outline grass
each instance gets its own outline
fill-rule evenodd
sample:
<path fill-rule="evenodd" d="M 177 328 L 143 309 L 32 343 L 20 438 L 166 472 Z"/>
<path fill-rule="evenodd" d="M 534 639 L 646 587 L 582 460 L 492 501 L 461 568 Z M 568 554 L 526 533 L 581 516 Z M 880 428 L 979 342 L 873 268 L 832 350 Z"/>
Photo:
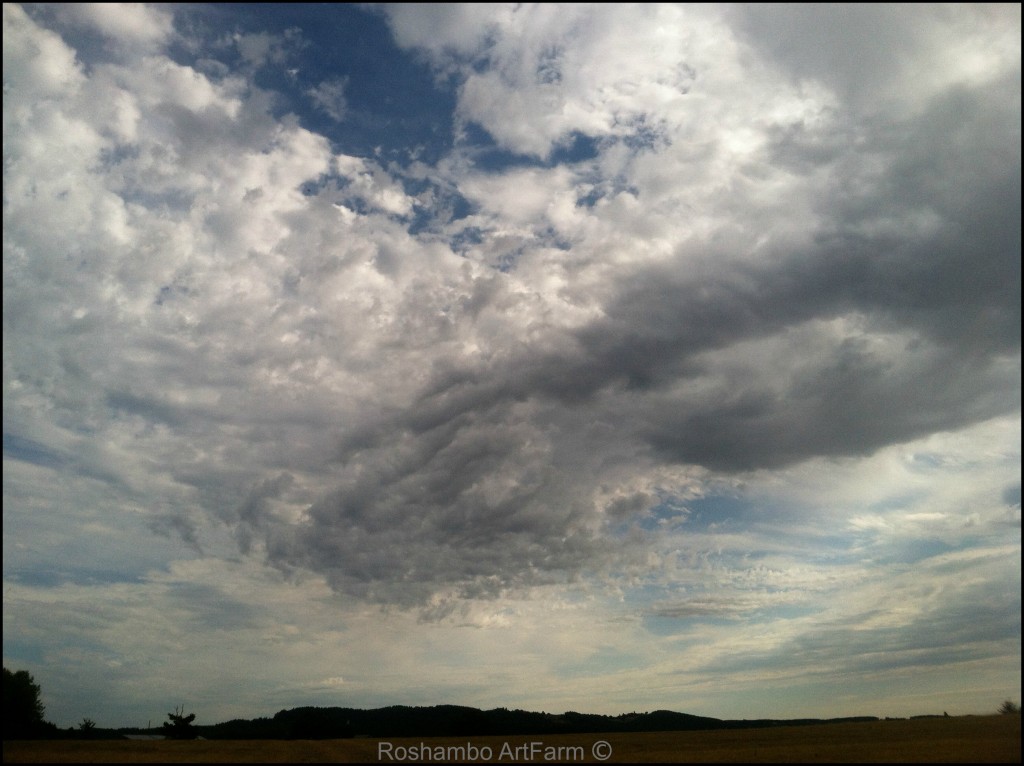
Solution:
<path fill-rule="evenodd" d="M 408 753 L 399 748 L 475 746 L 484 756 L 468 762 L 501 763 L 544 762 L 598 762 L 591 749 L 601 740 L 611 746 L 610 762 L 787 762 L 923 762 L 1004 763 L 1021 761 L 1020 715 L 1000 715 L 881 721 L 721 731 L 567 735 L 523 735 L 506 737 L 358 739 L 311 741 L 250 740 L 150 741 L 48 741 L 4 742 L 4 763 L 100 763 L 216 762 L 291 763 L 459 762 L 463 759 L 417 757 L 402 759 L 378 758 L 381 742 L 399 757 Z M 525 757 L 533 748 L 534 758 Z"/>

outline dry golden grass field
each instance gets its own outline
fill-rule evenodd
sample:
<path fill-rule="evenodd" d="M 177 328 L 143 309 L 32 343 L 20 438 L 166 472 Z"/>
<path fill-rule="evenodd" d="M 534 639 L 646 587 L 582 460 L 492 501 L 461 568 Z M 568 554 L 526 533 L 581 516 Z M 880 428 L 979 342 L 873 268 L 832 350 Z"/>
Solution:
<path fill-rule="evenodd" d="M 611 762 L 971 762 L 1021 762 L 1021 717 L 1017 715 L 915 719 L 724 731 L 453 738 L 354 739 L 319 741 L 59 741 L 4 742 L 3 761 L 12 763 L 45 762 L 75 763 L 132 762 L 369 763 L 476 762 L 480 763 L 575 762 Z M 476 747 L 476 758 L 458 758 L 462 751 L 450 748 Z M 423 745 L 431 749 L 425 753 L 415 750 Z"/>

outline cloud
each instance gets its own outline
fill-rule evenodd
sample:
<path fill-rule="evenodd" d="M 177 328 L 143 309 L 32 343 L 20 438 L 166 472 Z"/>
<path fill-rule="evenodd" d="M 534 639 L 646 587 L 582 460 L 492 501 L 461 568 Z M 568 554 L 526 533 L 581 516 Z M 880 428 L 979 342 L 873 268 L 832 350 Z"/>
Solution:
<path fill-rule="evenodd" d="M 901 110 L 908 105 L 918 106 L 945 89 L 965 84 L 974 85 L 989 79 L 1021 53 L 1013 31 L 1020 23 L 1020 9 L 995 5 L 917 9 L 894 6 L 850 6 L 797 10 L 781 6 L 737 7 L 727 10 L 740 37 L 763 53 L 795 79 L 820 81 L 841 96 L 846 103 L 869 109 L 881 103 L 887 109 Z"/>
<path fill-rule="evenodd" d="M 684 93 L 676 82 L 671 100 L 623 83 L 660 83 L 652 73 L 619 67 L 616 54 L 634 49 L 616 14 L 579 10 L 548 19 L 541 8 L 489 15 L 486 36 L 471 13 L 464 20 L 496 58 L 489 71 L 521 95 L 551 42 L 577 73 L 602 64 L 595 81 L 558 81 L 553 100 L 568 114 L 575 99 L 597 97 L 609 111 L 596 135 L 612 135 L 612 113 L 661 114 L 667 142 L 620 152 L 617 143 L 577 166 L 486 173 L 450 166 L 451 178 L 476 205 L 482 252 L 519 228 L 512 271 L 499 273 L 457 257 L 442 241 L 420 241 L 382 216 L 411 214 L 414 204 L 384 166 L 331 152 L 324 138 L 269 117 L 266 99 L 233 76 L 217 79 L 158 56 L 130 68 L 109 64 L 85 80 L 61 43 L 11 10 L 24 35 L 50 41 L 21 55 L 39 69 L 68 71 L 57 101 L 12 111 L 10 243 L 44 254 L 53 269 L 45 279 L 31 279 L 29 262 L 12 258 L 10 278 L 30 291 L 71 284 L 73 271 L 91 274 L 54 306 L 86 306 L 97 327 L 87 338 L 121 337 L 119 356 L 67 347 L 51 364 L 83 370 L 80 391 L 105 424 L 99 454 L 116 476 L 128 434 L 115 435 L 120 417 L 165 429 L 146 438 L 194 444 L 168 466 L 180 493 L 198 493 L 208 515 L 229 486 L 239 526 L 241 549 L 251 550 L 258 534 L 272 563 L 324 572 L 337 589 L 373 599 L 421 605 L 450 590 L 466 598 L 565 580 L 615 564 L 594 488 L 675 465 L 731 472 L 783 466 L 818 456 L 860 455 L 939 430 L 955 429 L 1018 409 L 1019 279 L 1019 215 L 1015 112 L 1005 97 L 1011 82 L 1000 75 L 967 91 L 945 91 L 893 125 L 843 125 L 854 145 L 835 140 L 836 114 L 810 123 L 771 114 L 742 141 L 737 115 L 702 106 L 715 91 Z M 689 10 L 691 26 L 643 67 L 679 71 L 696 30 L 720 21 Z M 44 183 L 51 219 L 77 236 L 78 262 L 66 260 L 63 237 L 24 227 Z M 62 129 L 75 160 L 31 160 L 31 120 L 44 131 Z M 699 121 L 678 111 L 675 99 L 693 96 L 703 125 L 725 124 L 705 157 L 689 148 Z M 627 189 L 584 207 L 578 200 L 615 158 Z M 25 338 L 52 331 L 52 307 L 12 306 Z M 88 94 L 95 89 L 118 95 L 128 120 L 118 132 Z M 710 89 L 741 64 L 738 47 L 723 43 L 727 56 L 699 78 Z M 498 139 L 514 149 L 541 155 L 581 123 L 555 127 L 535 146 Z M 181 509 L 160 515 L 159 528 L 178 528 L 197 546 L 198 526 Z M 429 55 L 478 55 L 477 44 L 437 40 Z M 639 14 L 642 29 L 680 11 L 660 7 Z M 775 84 L 796 109 L 813 109 L 806 97 Z M 271 430 L 289 435 L 289 451 L 267 440 Z M 602 217 L 626 227 L 606 241 Z M 669 193 L 667 173 L 694 179 Z M 689 220 L 670 214 L 669 202 L 692 208 Z M 38 87 L 30 79 L 11 92 L 14 100 Z M 762 194 L 765 180 L 793 207 Z M 960 180 L 954 196 L 939 181 L 952 174 Z M 396 30 L 410 9 L 388 12 Z M 329 437 L 312 429 L 326 411 Z M 477 115 L 465 88 L 461 110 Z M 33 169 L 33 197 L 20 167 Z M 69 167 L 83 182 L 64 186 Z M 156 388 L 152 375 L 175 368 Z M 101 273 L 116 279 L 101 291 Z"/>
<path fill-rule="evenodd" d="M 111 42 L 121 45 L 151 47 L 166 43 L 173 35 L 173 14 L 161 8 L 139 3 L 79 3 L 56 8 L 58 17 L 64 22 L 85 27 L 100 33 Z"/>
<path fill-rule="evenodd" d="M 487 699 L 487 689 L 508 688 L 515 698 L 485 704 L 569 705 L 605 694 L 611 709 L 666 677 L 659 701 L 703 700 L 709 670 L 752 688 L 767 675 L 798 680 L 797 655 L 815 659 L 814 678 L 873 673 L 889 662 L 911 667 L 1004 662 L 1012 629 L 1013 534 L 1019 532 L 1020 288 L 1019 57 L 1002 11 L 945 10 L 910 10 L 842 9 L 849 26 L 819 11 L 646 6 L 390 6 L 371 18 L 457 96 L 455 134 L 413 162 L 407 149 L 359 155 L 346 132 L 369 110 L 360 68 L 315 69 L 316 29 L 193 25 L 189 9 L 125 11 L 123 29 L 97 10 L 59 12 L 4 5 L 4 264 L 5 588 L 5 623 L 19 624 L 18 653 L 37 642 L 56 666 L 120 663 L 123 685 L 140 688 L 148 661 L 178 643 L 210 663 L 206 699 L 250 665 L 262 669 L 245 693 L 283 707 L 309 692 L 367 703 Z M 497 641 L 537 680 L 520 682 L 490 660 Z M 112 57 L 93 50 L 94 36 L 137 41 Z M 908 35 L 906 48 L 881 45 L 869 33 L 880 27 Z M 915 74 L 949 50 L 958 53 L 914 91 Z M 947 643 L 925 640 L 965 618 L 976 624 Z M 219 670 L 220 634 L 246 649 Z M 873 665 L 869 638 L 900 649 Z M 75 613 L 64 645 L 47 628 Z M 126 623 L 152 626 L 126 637 L 105 626 Z M 563 691 L 559 672 L 571 665 L 580 683 Z M 159 681 L 182 691 L 173 662 Z M 375 679 L 366 669 L 392 663 L 394 675 Z M 623 662 L 639 679 L 623 687 Z M 850 661 L 828 672 L 848 644 Z M 302 75 L 275 72 L 288 59 Z"/>
<path fill-rule="evenodd" d="M 631 136 L 646 122 L 652 102 L 671 112 L 676 102 L 693 85 L 694 68 L 683 59 L 680 36 L 669 31 L 683 29 L 693 34 L 710 32 L 696 13 L 685 17 L 677 7 L 653 6 L 637 12 L 579 7 L 538 6 L 505 6 L 482 19 L 478 13 L 424 11 L 395 5 L 385 11 L 399 44 L 423 51 L 439 68 L 460 73 L 459 116 L 486 129 L 500 146 L 519 153 L 547 157 L 555 146 L 563 144 L 576 132 L 589 136 Z M 634 56 L 637 44 L 642 44 L 647 56 Z"/>
<path fill-rule="evenodd" d="M 315 105 L 335 121 L 341 121 L 344 117 L 348 105 L 344 95 L 347 80 L 324 81 L 316 87 L 307 91 L 307 95 L 311 98 Z"/>
<path fill-rule="evenodd" d="M 390 27 L 399 45 L 407 47 L 425 47 L 435 56 L 443 56 L 446 51 L 456 54 L 473 53 L 482 43 L 489 30 L 501 22 L 494 17 L 506 17 L 514 10 L 511 6 L 503 4 L 494 9 L 485 9 L 458 5 L 388 8 L 384 9 Z"/>

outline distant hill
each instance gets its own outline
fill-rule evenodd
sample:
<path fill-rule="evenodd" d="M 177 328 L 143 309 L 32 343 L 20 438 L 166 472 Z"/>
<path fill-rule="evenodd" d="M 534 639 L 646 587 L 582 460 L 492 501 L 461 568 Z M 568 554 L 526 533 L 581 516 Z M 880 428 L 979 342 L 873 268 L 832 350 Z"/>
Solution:
<path fill-rule="evenodd" d="M 194 727 L 196 734 L 208 739 L 332 739 L 362 736 L 378 738 L 393 737 L 471 736 L 533 734 L 538 735 L 596 733 L 675 731 L 772 727 L 777 726 L 879 720 L 871 716 L 835 719 L 757 720 L 724 720 L 664 710 L 610 716 L 569 711 L 559 714 L 499 708 L 488 710 L 452 705 L 425 707 L 393 706 L 369 710 L 337 707 L 302 707 L 280 711 L 271 718 L 238 719 L 212 725 L 198 725 Z M 119 734 L 138 733 L 139 729 L 121 729 Z"/>

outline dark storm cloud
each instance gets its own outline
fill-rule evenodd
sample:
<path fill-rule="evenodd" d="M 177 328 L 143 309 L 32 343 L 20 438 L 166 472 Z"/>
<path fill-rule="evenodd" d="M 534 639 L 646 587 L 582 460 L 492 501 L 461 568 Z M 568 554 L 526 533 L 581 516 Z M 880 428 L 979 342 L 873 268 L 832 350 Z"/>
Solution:
<path fill-rule="evenodd" d="M 1019 225 L 1019 203 L 1013 200 L 1002 215 L 990 213 L 993 234 L 966 241 L 949 231 L 917 243 L 859 237 L 826 239 L 816 251 L 782 258 L 776 265 L 737 266 L 729 273 L 698 279 L 661 272 L 640 280 L 622 293 L 608 310 L 606 319 L 580 333 L 589 364 L 574 377 L 593 389 L 616 382 L 637 398 L 713 374 L 715 352 L 746 341 L 772 336 L 810 321 L 855 315 L 868 332 L 907 333 L 911 340 L 897 359 L 873 355 L 868 338 L 846 338 L 825 358 L 795 355 L 793 375 L 783 386 L 753 365 L 732 373 L 727 386 L 708 397 L 681 392 L 635 405 L 634 413 L 644 422 L 647 437 L 658 449 L 681 460 L 726 470 L 779 466 L 818 455 L 861 454 L 926 433 L 957 427 L 1018 409 L 1020 401 L 1014 350 L 1019 347 L 1019 279 L 988 285 L 993 273 L 1014 274 L 1012 246 L 1003 232 Z"/>
<path fill-rule="evenodd" d="M 846 339 L 824 360 L 794 358 L 801 368 L 782 391 L 753 366 L 712 397 L 698 398 L 684 394 L 630 406 L 648 440 L 668 457 L 726 470 L 777 466 L 818 455 L 861 454 L 932 431 L 958 427 L 1019 408 L 1020 260 L 1019 111 L 1014 109 L 1014 82 L 1003 81 L 985 90 L 947 94 L 893 138 L 890 127 L 868 144 L 886 161 L 886 173 L 871 178 L 853 164 L 826 197 L 814 242 L 795 251 L 779 247 L 753 261 L 725 251 L 681 256 L 674 267 L 660 267 L 634 276 L 605 308 L 605 317 L 577 333 L 583 355 L 538 378 L 537 390 L 568 399 L 557 391 L 557 380 L 572 379 L 574 398 L 610 385 L 622 386 L 625 400 L 706 375 L 714 352 L 748 341 L 767 338 L 811 321 L 858 316 L 866 335 L 907 333 L 911 342 L 899 358 L 874 358 L 864 337 Z M 919 215 L 935 221 L 924 231 L 914 230 Z"/>
<path fill-rule="evenodd" d="M 593 508 L 586 499 L 613 454 L 610 444 L 591 439 L 582 423 L 608 423 L 620 449 L 651 452 L 654 460 L 731 472 L 778 467 L 821 456 L 864 455 L 926 434 L 958 428 L 1019 409 L 1020 281 L 1019 117 L 1012 105 L 1013 82 L 1001 81 L 983 89 L 945 93 L 914 119 L 900 126 L 863 124 L 858 148 L 834 146 L 823 154 L 808 137 L 781 136 L 765 152 L 786 166 L 828 168 L 833 176 L 820 201 L 815 229 L 806 243 L 772 242 L 755 257 L 709 242 L 700 253 L 689 243 L 669 263 L 635 269 L 604 305 L 603 316 L 573 331 L 551 328 L 541 344 L 515 346 L 486 360 L 441 359 L 408 408 L 352 428 L 341 442 L 339 456 L 352 477 L 312 507 L 306 527 L 273 532 L 268 547 L 272 560 L 326 572 L 335 586 L 364 596 L 415 604 L 452 585 L 464 596 L 497 594 L 508 588 L 571 578 L 609 554 L 592 534 Z M 531 454 L 526 445 L 544 442 L 556 456 L 572 442 L 593 458 L 549 471 L 551 456 Z M 802 328 L 845 318 L 855 330 L 802 348 Z M 773 372 L 756 353 L 748 362 L 737 349 L 753 343 L 775 343 L 787 361 Z M 504 299 L 494 280 L 487 282 L 487 304 Z M 506 488 L 489 496 L 488 481 Z"/>
<path fill-rule="evenodd" d="M 163 536 L 176 535 L 191 548 L 198 553 L 203 553 L 198 536 L 198 528 L 195 520 L 187 511 L 179 510 L 177 511 L 154 514 L 149 525 L 154 532 Z"/>
<path fill-rule="evenodd" d="M 236 531 L 239 546 L 243 553 L 249 553 L 251 549 L 253 533 L 265 527 L 268 511 L 268 500 L 276 499 L 294 483 L 294 477 L 286 472 L 274 477 L 263 481 L 253 488 L 241 505 L 237 510 L 238 525 Z"/>
<path fill-rule="evenodd" d="M 830 4 L 807 7 L 785 4 L 748 4 L 730 8 L 729 13 L 734 22 L 734 29 L 772 60 L 780 64 L 795 77 L 821 79 L 848 99 L 857 98 L 891 78 L 912 61 L 913 54 L 919 50 L 929 31 L 922 14 L 910 6 L 884 5 Z"/>
<path fill-rule="evenodd" d="M 325 573 L 335 588 L 375 600 L 419 606 L 441 592 L 464 598 L 490 598 L 512 589 L 568 580 L 602 558 L 606 548 L 589 529 L 590 509 L 576 491 L 576 481 L 563 475 L 543 447 L 544 435 L 512 415 L 510 408 L 495 406 L 492 411 L 467 412 L 430 428 L 397 428 L 393 422 L 377 446 L 353 447 L 344 457 L 350 479 L 310 508 L 307 526 L 275 529 L 267 540 L 270 559 L 283 566 L 301 565 Z"/>

